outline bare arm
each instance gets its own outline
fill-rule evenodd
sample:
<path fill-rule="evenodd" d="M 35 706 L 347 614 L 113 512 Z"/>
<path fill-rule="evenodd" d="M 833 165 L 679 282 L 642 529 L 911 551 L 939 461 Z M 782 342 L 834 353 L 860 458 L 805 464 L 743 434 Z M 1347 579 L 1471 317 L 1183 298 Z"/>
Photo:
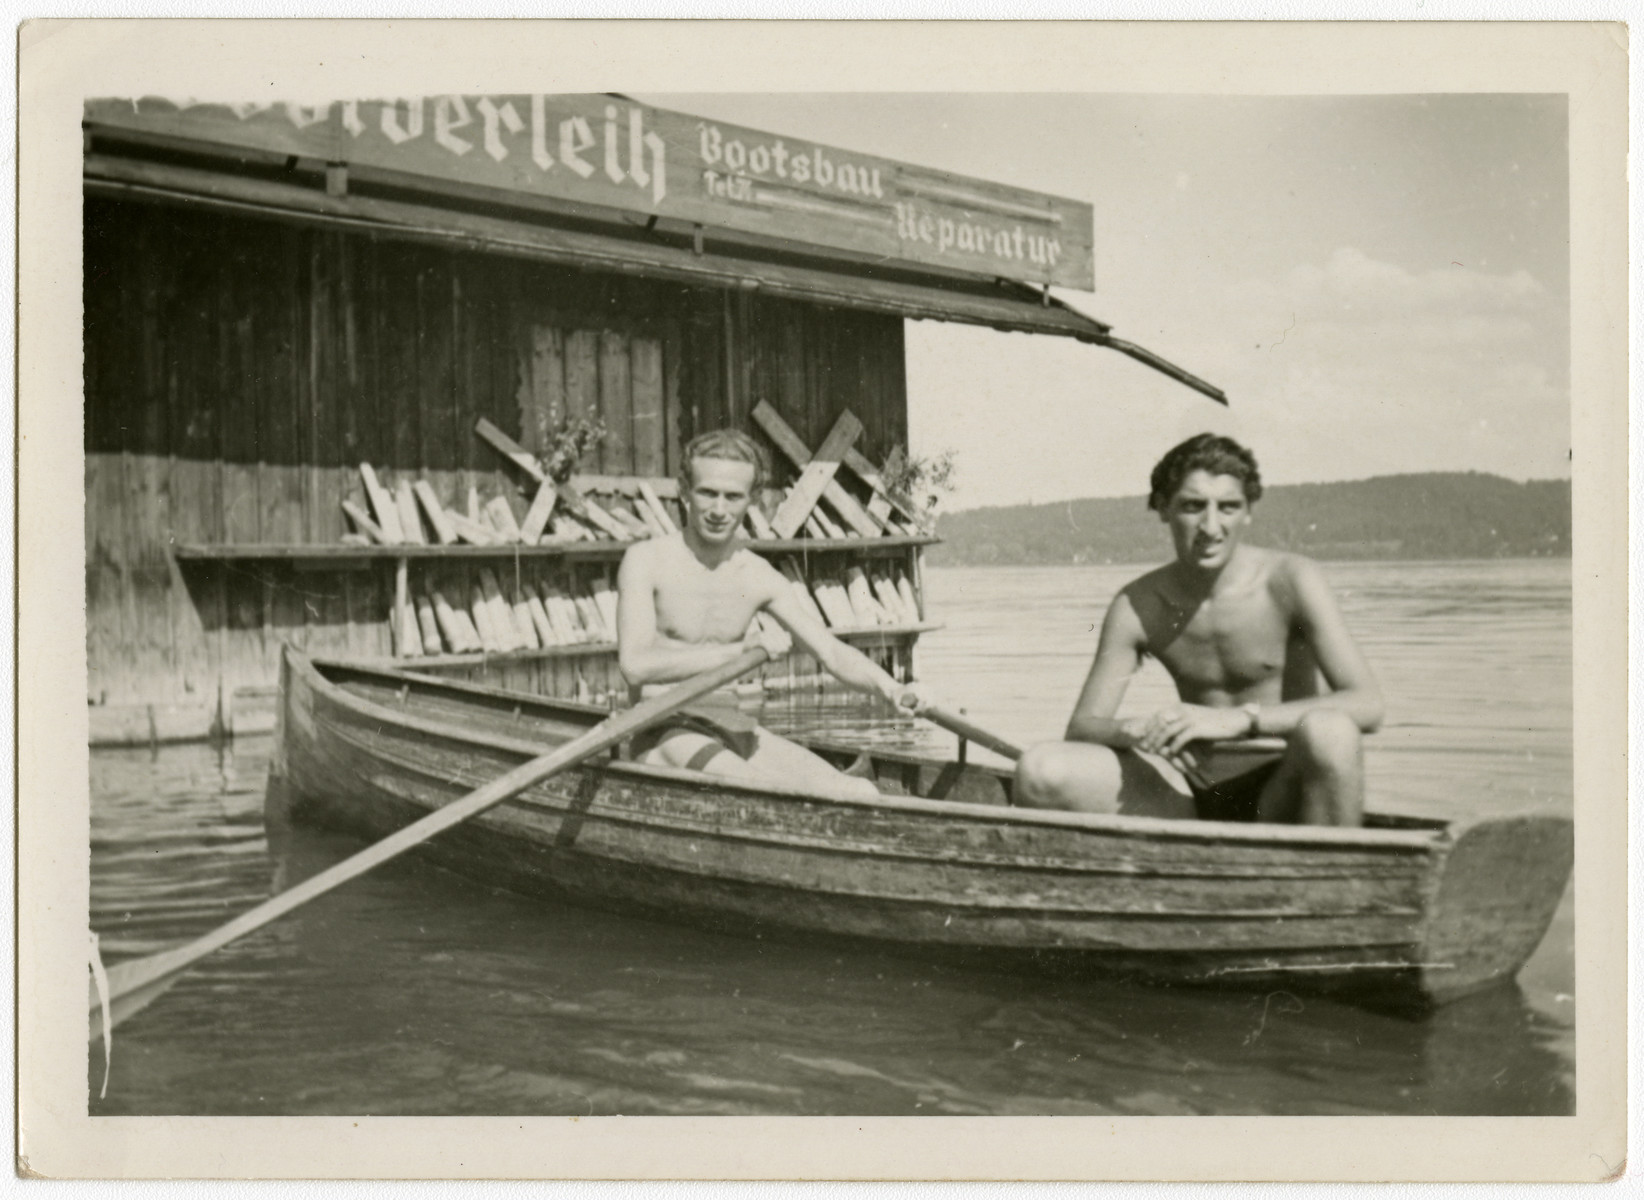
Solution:
<path fill-rule="evenodd" d="M 1129 749 L 1137 743 L 1139 730 L 1135 721 L 1119 721 L 1114 718 L 1130 681 L 1141 665 L 1144 642 L 1143 628 L 1127 594 L 1122 591 L 1110 605 L 1101 630 L 1097 651 L 1064 735 L 1066 740 L 1097 743 L 1119 749 Z"/>
<path fill-rule="evenodd" d="M 666 636 L 657 629 L 654 592 L 655 543 L 639 542 L 626 551 L 618 575 L 618 653 L 620 669 L 630 684 L 661 683 L 684 680 L 734 660 L 745 648 L 743 643 L 688 643 Z"/>
<path fill-rule="evenodd" d="M 1379 686 L 1349 631 L 1320 568 L 1309 560 L 1295 556 L 1286 563 L 1285 582 L 1291 587 L 1298 621 L 1331 691 L 1316 697 L 1288 701 L 1271 707 L 1262 706 L 1255 732 L 1264 735 L 1283 735 L 1291 732 L 1308 712 L 1323 708 L 1345 712 L 1366 733 L 1375 731 L 1383 721 L 1384 705 Z"/>
<path fill-rule="evenodd" d="M 911 692 L 920 708 L 925 707 L 926 700 L 916 689 L 901 684 L 859 651 L 841 641 L 814 619 L 798 601 L 787 580 L 773 569 L 769 567 L 773 595 L 766 608 L 812 656 L 840 680 L 858 691 L 882 696 L 894 704 L 907 704 L 906 698 Z"/>

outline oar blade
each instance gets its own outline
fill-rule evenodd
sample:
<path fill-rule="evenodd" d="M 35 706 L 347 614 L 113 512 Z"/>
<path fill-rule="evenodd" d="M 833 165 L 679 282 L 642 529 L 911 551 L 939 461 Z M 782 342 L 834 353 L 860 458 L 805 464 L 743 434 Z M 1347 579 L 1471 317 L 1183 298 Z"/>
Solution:
<path fill-rule="evenodd" d="M 116 968 L 110 971 L 111 990 L 108 1014 L 108 1026 L 111 1030 L 147 1006 L 170 989 L 182 976 L 182 967 L 174 971 L 149 977 L 144 981 L 129 984 L 116 995 L 113 985 Z M 93 1045 L 103 1037 L 104 1017 L 96 990 L 93 985 L 90 1001 L 90 1040 Z"/>

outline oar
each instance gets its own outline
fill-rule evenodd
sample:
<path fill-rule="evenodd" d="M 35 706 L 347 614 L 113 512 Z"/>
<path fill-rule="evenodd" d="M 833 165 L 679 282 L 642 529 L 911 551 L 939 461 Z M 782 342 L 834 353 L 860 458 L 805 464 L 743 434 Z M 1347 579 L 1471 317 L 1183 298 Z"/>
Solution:
<path fill-rule="evenodd" d="M 512 798 L 530 786 L 609 749 L 678 711 L 690 702 L 726 684 L 767 660 L 766 650 L 754 646 L 729 663 L 702 674 L 610 718 L 551 752 L 522 764 L 470 794 L 443 807 L 192 942 L 154 955 L 121 963 L 107 970 L 108 1025 L 110 1029 L 166 991 L 184 970 L 208 954 L 458 824 Z M 104 1034 L 96 984 L 90 992 L 92 1043 Z"/>
<path fill-rule="evenodd" d="M 920 714 L 927 720 L 1012 760 L 1019 760 L 1023 753 L 1022 749 L 985 729 L 975 725 L 963 717 L 933 705 Z M 1288 744 L 1281 738 L 1249 738 L 1214 743 L 1214 752 L 1220 754 L 1254 756 L 1282 753 Z M 1195 768 L 1183 771 L 1195 786 L 1207 791 L 1213 785 Z"/>
<path fill-rule="evenodd" d="M 1022 757 L 1023 749 L 972 723 L 962 716 L 936 706 L 931 706 L 919 714 L 924 718 L 966 739 L 1014 761 Z"/>
<path fill-rule="evenodd" d="M 1289 743 L 1282 737 L 1252 737 L 1246 739 L 1212 742 L 1214 753 L 1225 755 L 1243 755 L 1247 756 L 1268 755 L 1285 752 Z"/>

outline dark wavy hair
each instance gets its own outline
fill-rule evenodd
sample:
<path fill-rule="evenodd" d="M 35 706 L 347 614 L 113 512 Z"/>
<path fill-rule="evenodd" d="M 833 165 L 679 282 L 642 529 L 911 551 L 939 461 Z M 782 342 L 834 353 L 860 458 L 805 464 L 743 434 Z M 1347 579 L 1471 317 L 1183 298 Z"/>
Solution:
<path fill-rule="evenodd" d="M 754 477 L 750 489 L 756 492 L 771 477 L 763 449 L 748 435 L 738 430 L 728 428 L 709 431 L 694 438 L 687 444 L 680 460 L 680 481 L 688 493 L 693 485 L 692 464 L 696 459 L 709 458 L 750 463 L 754 468 Z"/>
<path fill-rule="evenodd" d="M 1226 475 L 1239 479 L 1247 502 L 1253 505 L 1262 496 L 1262 485 L 1256 459 L 1251 451 L 1232 439 L 1203 432 L 1180 443 L 1165 454 L 1151 472 L 1148 508 L 1162 513 L 1189 474 L 1200 469 L 1214 475 Z"/>

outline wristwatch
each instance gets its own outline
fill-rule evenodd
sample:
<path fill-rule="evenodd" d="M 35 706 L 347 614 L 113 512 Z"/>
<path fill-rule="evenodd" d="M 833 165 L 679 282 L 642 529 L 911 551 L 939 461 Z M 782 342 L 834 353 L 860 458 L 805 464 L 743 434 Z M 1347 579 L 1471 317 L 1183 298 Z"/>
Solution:
<path fill-rule="evenodd" d="M 1239 705 L 1239 710 L 1249 717 L 1250 725 L 1247 737 L 1257 737 L 1260 732 L 1260 705 L 1254 702 Z"/>

